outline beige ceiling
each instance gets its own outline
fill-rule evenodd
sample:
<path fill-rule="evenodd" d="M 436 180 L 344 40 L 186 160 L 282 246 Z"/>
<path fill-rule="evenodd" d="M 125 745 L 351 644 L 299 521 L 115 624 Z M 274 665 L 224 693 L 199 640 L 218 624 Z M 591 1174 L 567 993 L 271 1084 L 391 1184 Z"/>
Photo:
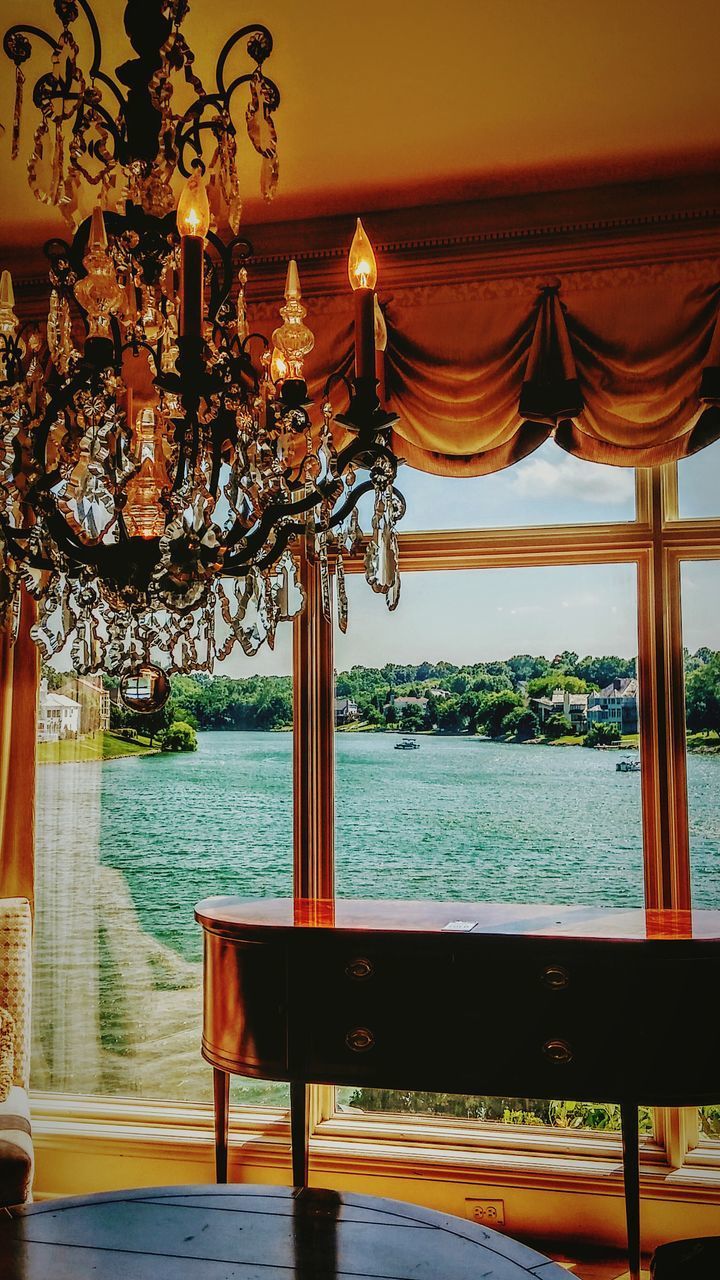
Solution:
<path fill-rule="evenodd" d="M 393 0 L 262 0 L 230 4 L 193 0 L 185 30 L 207 84 L 220 46 L 235 27 L 252 18 L 266 22 L 275 36 L 275 49 L 266 67 L 283 94 L 277 118 L 281 152 L 280 194 L 269 209 L 258 202 L 256 157 L 244 146 L 248 220 L 281 219 L 444 201 L 707 170 L 720 158 L 719 0 L 478 0 L 441 0 L 439 4 Z M 14 85 L 13 67 L 0 54 L 0 120 L 7 130 L 0 142 L 0 243 L 26 243 L 63 226 L 55 212 L 37 203 L 27 189 L 22 160 L 11 164 L 9 143 Z M 123 0 L 100 0 L 95 7 L 106 43 L 105 70 L 131 55 L 122 28 Z M 58 30 L 49 0 L 0 0 L 2 28 L 21 20 Z M 29 65 L 23 140 L 25 159 L 30 135 L 32 71 L 45 68 L 41 49 Z M 87 42 L 82 19 L 76 27 L 82 48 Z"/>

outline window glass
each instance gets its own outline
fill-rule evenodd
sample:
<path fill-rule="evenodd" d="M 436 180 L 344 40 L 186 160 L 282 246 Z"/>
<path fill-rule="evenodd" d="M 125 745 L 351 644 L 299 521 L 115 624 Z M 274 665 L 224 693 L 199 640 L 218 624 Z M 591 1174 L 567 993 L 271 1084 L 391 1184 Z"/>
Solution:
<path fill-rule="evenodd" d="M 157 751 L 160 723 L 124 715 L 111 681 L 45 668 L 40 696 L 36 812 L 36 907 L 32 1084 L 35 1089 L 173 1100 L 211 1100 L 213 1072 L 200 1056 L 202 935 L 192 913 L 198 899 L 217 894 L 292 895 L 292 748 L 291 627 L 280 626 L 274 654 L 264 649 L 252 660 L 236 654 L 218 668 L 218 677 L 174 677 L 167 716 L 197 727 L 197 751 Z M 287 1085 L 233 1080 L 235 1099 L 248 1103 L 287 1103 Z"/>
<path fill-rule="evenodd" d="M 338 896 L 435 898 L 634 906 L 642 904 L 643 880 L 640 780 L 637 764 L 636 606 L 634 569 L 629 566 L 591 566 L 404 574 L 399 608 L 389 616 L 361 578 L 349 578 L 350 626 L 336 641 L 336 863 Z M 610 750 L 587 749 L 588 736 Z"/>
<path fill-rule="evenodd" d="M 489 475 L 469 478 L 437 477 L 403 466 L 398 473 L 397 486 L 406 498 L 407 512 L 399 526 L 401 531 L 503 527 L 573 523 L 628 521 L 635 519 L 635 483 L 633 470 L 582 461 L 566 453 L 549 440 L 529 457 L 511 467 Z"/>
<path fill-rule="evenodd" d="M 588 565 L 583 567 L 412 573 L 404 575 L 400 605 L 389 617 L 359 578 L 349 579 L 350 629 L 336 640 L 336 868 L 338 896 L 419 898 L 638 906 L 644 897 L 635 661 L 637 649 L 635 571 L 631 566 Z M 519 1124 L 617 1130 L 620 1109 L 605 1104 L 345 1088 L 337 1091 L 339 1110 L 409 1112 Z M 652 1129 L 652 1116 L 646 1109 L 639 1118 L 643 1133 Z"/>
<path fill-rule="evenodd" d="M 720 908 L 720 742 L 720 561 L 693 561 L 682 564 L 681 581 L 686 704 L 688 805 L 693 905 L 699 907 Z"/>
<path fill-rule="evenodd" d="M 678 464 L 678 509 L 681 518 L 710 518 L 720 516 L 720 440 L 689 457 L 681 460 Z"/>

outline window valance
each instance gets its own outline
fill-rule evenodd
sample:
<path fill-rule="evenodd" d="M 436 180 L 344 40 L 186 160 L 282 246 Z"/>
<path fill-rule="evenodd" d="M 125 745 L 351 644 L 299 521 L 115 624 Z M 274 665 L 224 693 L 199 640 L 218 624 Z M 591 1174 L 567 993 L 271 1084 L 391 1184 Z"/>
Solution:
<path fill-rule="evenodd" d="M 400 417 L 393 447 L 412 467 L 439 475 L 480 475 L 505 468 L 536 450 L 553 433 L 558 446 L 583 459 L 623 466 L 653 466 L 679 459 L 720 438 L 720 258 L 571 272 L 557 278 L 528 277 L 398 289 L 382 301 L 388 332 L 384 371 L 388 398 Z M 338 324 L 331 339 L 319 342 L 315 367 L 349 366 L 351 335 L 347 304 L 338 299 Z M 320 398 L 323 388 L 314 385 L 311 392 Z"/>

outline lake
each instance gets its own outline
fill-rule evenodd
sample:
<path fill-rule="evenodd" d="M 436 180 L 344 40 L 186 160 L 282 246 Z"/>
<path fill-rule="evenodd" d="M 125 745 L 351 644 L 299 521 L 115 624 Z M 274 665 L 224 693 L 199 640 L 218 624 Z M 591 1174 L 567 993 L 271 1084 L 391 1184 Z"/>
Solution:
<path fill-rule="evenodd" d="M 197 754 L 122 758 L 114 761 L 42 766 L 38 771 L 37 842 L 37 946 L 33 1083 L 39 1088 L 189 1099 L 209 1098 L 211 1073 L 199 1056 L 201 934 L 192 917 L 195 901 L 211 894 L 290 895 L 292 891 L 292 737 L 288 733 L 200 733 Z M 565 747 L 497 743 L 476 739 L 419 736 L 419 751 L 395 751 L 395 735 L 345 733 L 337 734 L 336 819 L 337 889 L 340 896 L 405 897 L 637 906 L 643 899 L 640 774 L 616 772 L 617 753 Z M 695 905 L 720 906 L 720 758 L 692 755 L 688 762 Z M 285 1086 L 236 1085 L 236 1095 L 255 1102 L 283 1100 Z"/>

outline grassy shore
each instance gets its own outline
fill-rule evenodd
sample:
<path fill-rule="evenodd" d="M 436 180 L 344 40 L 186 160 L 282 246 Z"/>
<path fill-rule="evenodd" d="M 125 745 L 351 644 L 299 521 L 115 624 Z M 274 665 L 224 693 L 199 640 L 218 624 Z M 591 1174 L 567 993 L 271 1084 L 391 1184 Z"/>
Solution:
<path fill-rule="evenodd" d="M 98 732 L 75 739 L 71 738 L 58 741 L 39 743 L 37 747 L 37 760 L 39 764 L 52 763 L 63 763 L 113 759 L 128 756 L 155 754 L 159 748 L 150 744 L 150 738 L 140 736 L 136 739 L 126 739 L 111 732 Z"/>

